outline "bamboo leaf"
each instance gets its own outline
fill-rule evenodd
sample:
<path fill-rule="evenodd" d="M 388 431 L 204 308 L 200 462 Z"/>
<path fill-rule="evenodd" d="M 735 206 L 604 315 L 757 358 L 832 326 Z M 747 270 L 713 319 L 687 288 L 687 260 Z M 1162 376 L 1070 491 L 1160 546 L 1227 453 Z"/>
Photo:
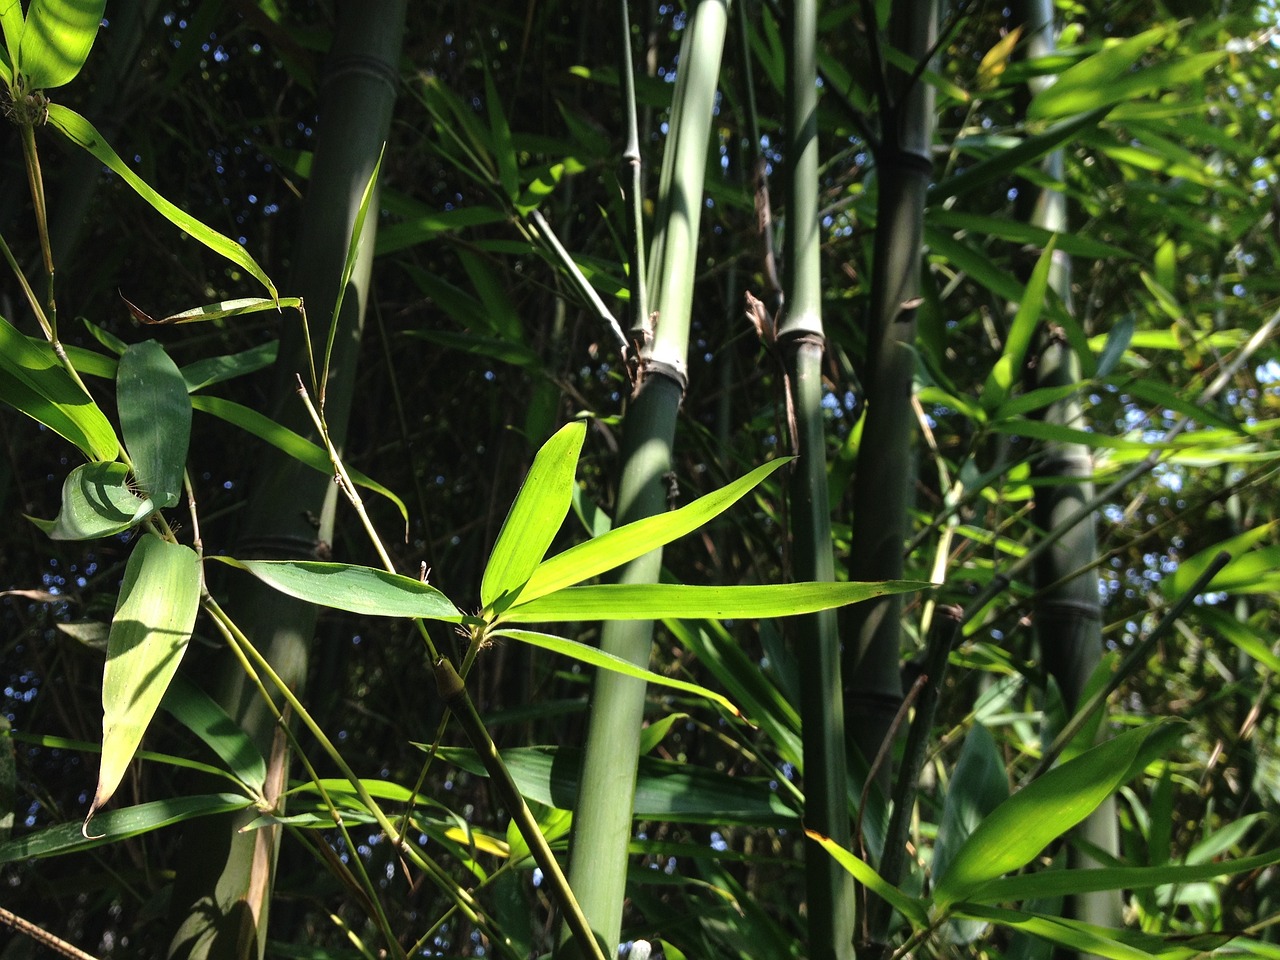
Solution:
<path fill-rule="evenodd" d="M 101 812 L 95 819 L 95 828 L 102 832 L 92 837 L 85 837 L 79 823 L 60 824 L 0 845 L 0 864 L 51 857 L 78 852 L 143 834 L 167 826 L 201 817 L 241 810 L 251 806 L 253 801 L 241 795 L 222 793 L 154 801 L 126 808 Z"/>
<path fill-rule="evenodd" d="M 519 197 L 519 168 L 509 124 L 496 89 L 491 71 L 486 60 L 485 69 L 485 97 L 492 137 L 492 146 L 497 161 L 500 184 L 508 199 L 514 202 Z"/>
<path fill-rule="evenodd" d="M 48 345 L 27 338 L 0 316 L 0 399 L 75 444 L 87 456 L 98 461 L 112 461 L 118 456 L 119 447 L 115 432 L 99 407 L 71 378 Z"/>
<path fill-rule="evenodd" d="M 1003 759 L 992 735 L 982 723 L 975 721 L 965 738 L 957 763 L 949 781 L 935 843 L 932 870 L 935 876 L 943 876 L 959 850 L 987 816 L 1009 797 L 1009 787 Z M 971 943 L 980 936 L 987 924 L 954 919 L 950 924 L 953 943 Z"/>
<path fill-rule="evenodd" d="M 325 449 L 252 409 L 226 399 L 207 395 L 195 395 L 190 398 L 193 409 L 213 415 L 240 428 L 290 455 L 304 464 L 322 473 L 333 474 L 333 465 Z M 347 465 L 347 473 L 355 484 L 383 496 L 395 504 L 407 525 L 408 511 L 403 501 L 389 489 Z"/>
<path fill-rule="evenodd" d="M 777 469 L 793 458 L 781 458 L 762 465 L 735 481 L 676 510 L 645 518 L 612 530 L 570 548 L 540 564 L 520 594 L 520 601 L 526 602 L 582 582 L 620 566 L 703 526 L 735 503 Z"/>
<path fill-rule="evenodd" d="M 829 838 L 812 830 L 806 829 L 805 834 L 821 846 L 848 872 L 861 884 L 898 910 L 911 924 L 913 929 L 920 930 L 928 927 L 929 921 L 926 901 L 911 897 L 886 881 L 871 867 L 858 857 Z"/>
<path fill-rule="evenodd" d="M 493 630 L 489 635 L 495 637 L 506 637 L 563 655 L 595 667 L 609 670 L 654 684 L 689 693 L 702 698 L 714 701 L 736 716 L 742 716 L 741 711 L 726 697 L 700 685 L 668 677 L 637 666 L 623 659 L 591 646 L 557 636 L 530 631 L 514 629 Z"/>
<path fill-rule="evenodd" d="M 133 464 L 137 482 L 158 508 L 168 508 L 178 504 L 183 488 L 183 476 L 191 429 L 192 408 L 184 377 L 164 349 L 153 339 L 127 347 L 117 366 L 117 403 L 123 439 Z"/>
<path fill-rule="evenodd" d="M 32 0 L 26 14 L 25 28 L 22 32 L 18 60 L 27 90 L 49 89 L 67 84 L 77 76 L 84 64 L 95 41 L 105 8 L 106 0 Z"/>
<path fill-rule="evenodd" d="M 1171 62 L 1144 67 L 1109 82 L 1091 86 L 1063 90 L 1054 95 L 1070 71 L 1034 99 L 1028 108 L 1028 119 L 1048 119 L 1098 107 L 1107 107 L 1122 102 L 1129 102 L 1168 88 L 1198 81 L 1226 57 L 1226 51 L 1211 51 L 1191 55 Z"/>
<path fill-rule="evenodd" d="M 1258 526 L 1214 544 L 1181 561 L 1172 577 L 1166 581 L 1168 588 L 1165 592 L 1170 601 L 1185 593 L 1206 570 L 1221 552 L 1227 552 L 1235 558 L 1240 558 L 1262 541 L 1271 537 L 1276 529 L 1277 521 L 1258 525 Z M 1230 570 L 1231 563 L 1215 577 L 1215 581 Z"/>
<path fill-rule="evenodd" d="M 1008 176 L 1022 166 L 1034 163 L 1077 136 L 1082 131 L 1093 128 L 1106 117 L 1111 107 L 1102 107 L 1060 122 L 1041 133 L 1025 138 L 1016 145 L 1000 151 L 970 166 L 961 168 L 959 173 L 940 182 L 928 191 L 929 206 L 939 205 L 949 197 L 958 197 Z"/>
<path fill-rule="evenodd" d="M 1085 818 L 1128 778 L 1131 767 L 1142 755 L 1147 740 L 1170 729 L 1169 723 L 1156 722 L 1124 733 L 1051 770 L 1009 798 L 987 816 L 958 851 L 946 872 L 937 880 L 934 897 L 940 909 L 969 898 L 989 882 L 1030 862 L 1045 846 Z"/>
<path fill-rule="evenodd" d="M 204 742 L 225 764 L 228 770 L 250 790 L 259 793 L 263 790 L 266 777 L 265 761 L 253 742 L 239 725 L 235 723 L 220 705 L 194 683 L 179 673 L 174 677 L 161 702 L 161 707 Z"/>
<path fill-rule="evenodd" d="M 63 484 L 60 511 L 54 521 L 29 518 L 53 540 L 88 540 L 110 536 L 130 529 L 156 510 L 152 500 L 138 497 L 129 486 L 129 469 L 120 462 L 100 463 L 82 464 L 72 470 Z"/>
<path fill-rule="evenodd" d="M 188 214 L 157 193 L 130 169 L 87 120 L 66 106 L 54 103 L 49 105 L 49 124 L 59 130 L 74 143 L 88 151 L 125 181 L 138 195 L 178 228 L 255 277 L 267 290 L 273 299 L 278 299 L 278 292 L 271 280 L 242 245 L 224 236 Z"/>
<path fill-rule="evenodd" d="M 196 361 L 181 367 L 182 375 L 188 392 L 194 393 L 209 386 L 258 371 L 272 365 L 277 359 L 279 343 L 274 340 L 238 353 L 211 357 Z"/>
<path fill-rule="evenodd" d="M 1015 383 L 1020 379 L 1024 360 L 1033 338 L 1048 291 L 1048 281 L 1056 244 L 1056 235 L 1051 239 L 1040 256 L 1022 295 L 1001 354 L 987 378 L 981 398 L 984 408 L 990 411 L 999 407 L 1009 395 Z"/>
<path fill-rule="evenodd" d="M 1135 319 L 1132 312 L 1118 319 L 1108 334 L 1102 351 L 1098 359 L 1096 375 L 1100 377 L 1106 377 L 1117 367 L 1129 346 L 1135 329 Z"/>
<path fill-rule="evenodd" d="M 385 154 L 385 141 L 364 188 L 348 242 L 346 254 L 329 325 L 323 361 L 323 371 L 318 389 L 322 407 L 329 376 L 331 357 L 339 322 L 340 313 L 365 235 L 364 227 L 369 208 L 375 195 L 382 161 Z"/>
<path fill-rule="evenodd" d="M 221 301 L 196 307 L 160 318 L 153 317 L 122 296 L 123 300 L 131 315 L 141 323 L 148 325 L 172 325 L 223 319 L 265 311 L 279 311 L 286 307 L 300 308 L 302 304 L 301 298 L 243 298 Z"/>
<path fill-rule="evenodd" d="M 1270 648 L 1274 638 L 1269 635 L 1260 634 L 1251 622 L 1243 622 L 1236 617 L 1216 608 L 1202 605 L 1196 608 L 1195 615 L 1199 621 L 1225 638 L 1243 652 L 1273 673 L 1280 674 L 1280 657 Z"/>
<path fill-rule="evenodd" d="M 957 907 L 955 914 L 988 921 L 1077 951 L 1115 960 L 1189 960 L 1202 954 L 1201 950 L 1167 942 L 1131 931 L 1112 930 L 1075 920 L 983 906 L 967 903 Z"/>
<path fill-rule="evenodd" d="M 527 603 L 516 603 L 498 616 L 498 623 L 563 622 L 606 620 L 646 620 L 667 618 L 698 619 L 749 619 L 786 616 L 826 610 L 875 597 L 929 588 L 932 584 L 910 581 L 888 581 L 880 582 L 815 582 L 729 586 L 694 586 L 671 584 L 606 584 L 567 588 Z"/>
<path fill-rule="evenodd" d="M 1049 870 L 992 880 L 969 898 L 966 902 L 997 903 L 1059 897 L 1106 890 L 1141 889 L 1189 883 L 1260 870 L 1280 862 L 1280 850 L 1273 850 L 1268 853 L 1246 858 L 1187 865 L 1164 864 L 1144 867 L 1117 867 L 1064 870 Z"/>
<path fill-rule="evenodd" d="M 1140 57 L 1169 34 L 1170 27 L 1161 25 L 1137 35 L 1105 46 L 1098 52 L 1080 61 L 1061 73 L 1054 82 L 1033 98 L 1027 109 L 1027 119 L 1033 119 L 1067 115 L 1095 108 L 1105 103 L 1117 102 L 1124 97 L 1107 100 L 1109 89 L 1121 75 L 1133 67 Z"/>
<path fill-rule="evenodd" d="M 7 53 L 5 61 L 10 71 L 8 79 L 10 85 L 20 71 L 21 38 L 25 27 L 25 20 L 21 0 L 0 0 L 0 29 L 2 29 Z"/>
<path fill-rule="evenodd" d="M 481 601 L 486 609 L 493 609 L 496 603 L 508 603 L 535 571 L 563 522 L 571 503 L 577 463 L 586 432 L 586 422 L 577 421 L 565 425 L 543 445 L 537 454 L 509 512 L 486 565 L 481 584 Z"/>
<path fill-rule="evenodd" d="M 1114 245 L 1077 234 L 1056 234 L 1048 229 L 1005 217 L 996 217 L 945 209 L 930 211 L 929 218 L 933 227 L 984 235 L 1012 242 L 1042 248 L 1056 235 L 1058 248 L 1073 257 L 1126 260 L 1134 259 L 1132 253 Z"/>
<path fill-rule="evenodd" d="M 89 819 L 114 794 L 180 662 L 194 626 L 201 586 L 200 560 L 191 548 L 162 540 L 149 532 L 139 539 L 128 561 L 108 641 L 107 659 L 103 681 L 103 745 L 98 785 L 85 822 L 86 836 Z"/>
<path fill-rule="evenodd" d="M 633 818 L 694 823 L 734 823 L 794 827 L 800 817 L 766 781 L 728 775 L 705 768 L 643 756 L 638 761 Z M 536 746 L 502 750 L 502 758 L 525 799 L 561 809 L 575 808 L 583 752 L 578 749 Z M 437 751 L 441 758 L 479 776 L 488 775 L 473 750 L 444 746 Z M 420 749 L 429 750 L 431 745 L 418 744 Z"/>
<path fill-rule="evenodd" d="M 461 623 L 465 618 L 440 591 L 424 582 L 376 568 L 320 561 L 241 561 L 226 557 L 215 557 L 221 561 L 244 570 L 283 593 L 322 606 L 366 615 L 421 618 Z"/>

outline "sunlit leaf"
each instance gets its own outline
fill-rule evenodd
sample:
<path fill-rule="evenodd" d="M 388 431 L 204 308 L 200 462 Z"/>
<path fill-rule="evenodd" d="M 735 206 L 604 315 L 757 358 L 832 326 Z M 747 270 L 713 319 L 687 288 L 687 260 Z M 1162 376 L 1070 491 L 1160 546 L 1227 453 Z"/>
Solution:
<path fill-rule="evenodd" d="M 106 0 L 32 0 L 28 8 L 18 56 L 21 75 L 25 76 L 28 89 L 35 90 L 54 88 L 67 84 L 77 76 L 84 64 L 96 38 L 106 5 Z"/>
<path fill-rule="evenodd" d="M 49 124 L 63 133 L 74 143 L 88 151 L 125 181 L 138 195 L 178 228 L 223 257 L 242 268 L 261 283 L 274 299 L 279 297 L 274 284 L 243 246 L 202 223 L 157 193 L 131 170 L 86 119 L 62 104 L 52 103 L 49 107 Z"/>
<path fill-rule="evenodd" d="M 116 459 L 119 448 L 114 430 L 101 410 L 74 381 L 58 361 L 52 347 L 25 337 L 4 318 L 0 316 L 0 400 L 8 403 L 21 412 L 43 424 L 77 446 L 86 456 L 96 460 L 109 461 Z"/>
<path fill-rule="evenodd" d="M 566 588 L 527 603 L 516 603 L 501 614 L 497 622 L 517 623 L 663 619 L 668 618 L 723 619 L 750 619 L 789 616 L 835 608 L 875 597 L 926 589 L 932 585 L 913 581 L 888 581 L 880 582 L 814 582 L 728 586 L 695 586 L 671 584 L 606 584 Z"/>
<path fill-rule="evenodd" d="M 156 506 L 150 499 L 138 496 L 131 487 L 129 470 L 122 462 L 103 463 L 81 464 L 71 471 L 63 484 L 59 514 L 53 521 L 30 518 L 53 540 L 84 540 L 101 538 L 123 532 L 133 527 L 155 511 Z"/>
<path fill-rule="evenodd" d="M 260 792 L 264 787 L 266 776 L 265 761 L 253 742 L 240 726 L 234 722 L 222 707 L 192 681 L 179 673 L 172 680 L 161 702 L 161 707 L 193 733 L 223 761 L 227 769 L 249 789 Z"/>
<path fill-rule="evenodd" d="M 1110 89 L 1122 75 L 1133 66 L 1142 55 L 1168 35 L 1170 27 L 1161 25 L 1137 35 L 1114 42 L 1059 74 L 1054 83 L 1034 97 L 1027 109 L 1028 118 L 1043 118 L 1077 113 L 1128 98 L 1121 95 L 1109 100 Z"/>
<path fill-rule="evenodd" d="M 1051 842 L 1084 819 L 1128 778 L 1148 739 L 1168 731 L 1167 723 L 1155 722 L 1126 732 L 1053 769 L 1020 790 L 986 816 L 958 851 L 945 873 L 935 881 L 935 899 L 940 908 L 970 898 L 988 882 L 1026 865 Z"/>
<path fill-rule="evenodd" d="M 1009 910 L 966 903 L 955 910 L 959 915 L 988 921 L 1082 953 L 1119 960 L 1190 960 L 1203 954 L 1200 950 L 1146 936 L 1133 931 L 1113 930 L 1070 919 Z"/>
<path fill-rule="evenodd" d="M 496 602 L 507 602 L 529 580 L 561 526 L 571 504 L 578 458 L 586 433 L 586 422 L 576 421 L 564 426 L 544 444 L 537 454 L 509 512 L 486 565 L 481 584 L 481 602 L 487 608 L 493 608 Z"/>
<path fill-rule="evenodd" d="M 199 603 L 201 576 L 199 559 L 193 550 L 148 533 L 140 537 L 128 561 L 110 633 L 103 682 L 103 745 L 98 784 L 86 821 L 114 794 L 180 662 L 192 632 Z"/>
<path fill-rule="evenodd" d="M 361 614 L 377 616 L 425 618 L 460 623 L 465 618 L 440 591 L 426 583 L 376 568 L 345 564 L 314 561 L 243 561 L 223 557 L 215 558 L 245 570 L 282 593 L 322 606 Z"/>
<path fill-rule="evenodd" d="M 618 567 L 703 526 L 730 507 L 791 458 L 781 458 L 761 465 L 742 477 L 676 510 L 648 517 L 614 529 L 568 549 L 540 564 L 529 579 L 520 595 L 522 603 L 582 582 Z"/>
<path fill-rule="evenodd" d="M 242 298 L 212 303 L 192 308 L 159 318 L 154 317 L 122 296 L 123 300 L 131 315 L 141 323 L 149 325 L 174 325 L 216 320 L 266 311 L 277 311 L 286 307 L 299 308 L 302 304 L 301 298 Z"/>
<path fill-rule="evenodd" d="M 1044 249 L 1020 298 L 1017 310 L 1006 337 L 1003 351 L 986 380 L 981 397 L 984 408 L 990 411 L 998 408 L 1008 396 L 1022 374 L 1022 367 L 1036 330 L 1048 291 L 1048 282 L 1056 245 L 1056 234 Z"/>
<path fill-rule="evenodd" d="M 595 667 L 610 670 L 654 684 L 678 690 L 716 702 L 735 715 L 741 715 L 741 711 L 726 697 L 700 685 L 665 676 L 636 666 L 628 661 L 605 652 L 598 648 L 560 637 L 531 631 L 510 629 L 501 629 L 490 632 L 492 637 L 506 637 L 563 655 Z"/>
<path fill-rule="evenodd" d="M 887 882 L 873 868 L 830 838 L 806 828 L 805 833 L 814 841 L 819 844 L 848 872 L 861 884 L 891 905 L 906 917 L 915 929 L 925 929 L 928 925 L 927 902 L 911 897 Z"/>

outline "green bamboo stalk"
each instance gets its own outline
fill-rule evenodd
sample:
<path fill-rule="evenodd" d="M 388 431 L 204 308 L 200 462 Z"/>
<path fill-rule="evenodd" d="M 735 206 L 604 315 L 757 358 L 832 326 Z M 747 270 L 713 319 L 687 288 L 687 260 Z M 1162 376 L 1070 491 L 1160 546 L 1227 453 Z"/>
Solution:
<path fill-rule="evenodd" d="M 1098 553 L 1093 516 L 1074 525 L 1034 562 L 1034 582 L 1040 589 L 1033 612 L 1034 629 L 1042 663 L 1059 688 L 1068 718 L 1079 707 L 1084 688 L 1102 658 L 1101 607 L 1093 565 Z M 1092 458 L 1083 444 L 1046 442 L 1032 466 L 1033 483 L 1038 480 L 1032 518 L 1040 530 L 1053 530 L 1093 497 Z M 1020 0 L 1012 11 L 1026 31 L 1025 56 L 1038 58 L 1055 50 L 1055 12 L 1052 0 Z M 1034 374 L 1034 387 L 1055 387 L 1080 382 L 1080 367 L 1074 349 L 1060 338 L 1047 335 Z M 1072 833 L 1076 839 L 1113 857 L 1119 853 L 1118 825 L 1114 798 L 1109 797 Z M 1066 907 L 1068 915 L 1105 928 L 1121 926 L 1123 903 L 1117 891 L 1098 891 L 1070 898 Z M 1057 190 L 1043 189 L 1032 194 L 1034 206 L 1028 219 L 1032 224 L 1058 233 L 1068 229 L 1065 195 Z M 1065 251 L 1054 250 L 1049 285 L 1070 310 L 1071 306 L 1071 263 Z M 1046 408 L 1043 419 L 1059 425 L 1080 426 L 1084 416 L 1078 396 L 1073 395 Z M 1061 149 L 1048 154 L 1041 167 L 1053 183 L 1062 180 L 1064 162 Z M 1074 844 L 1067 855 L 1071 869 L 1102 865 Z M 1038 80 L 1031 85 L 1033 94 L 1048 81 Z M 1092 960 L 1092 954 L 1074 952 L 1080 960 Z M 1083 575 L 1066 576 L 1077 570 L 1087 571 Z"/>
<path fill-rule="evenodd" d="M 297 266 L 289 288 L 304 297 L 312 317 L 322 319 L 313 350 L 297 326 L 286 327 L 276 371 L 277 420 L 304 434 L 312 431 L 309 417 L 297 398 L 295 375 L 310 368 L 309 356 L 324 356 L 328 320 L 339 298 L 338 286 L 362 195 L 387 138 L 398 82 L 397 68 L 407 0 L 380 0 L 375 4 L 340 4 L 321 110 L 321 119 L 302 231 L 292 259 Z M 242 818 L 207 818 L 186 831 L 187 857 L 174 890 L 170 957 L 239 959 L 263 954 L 278 837 L 270 830 L 241 834 Z M 274 558 L 313 557 L 320 541 L 330 541 L 336 489 L 331 480 L 272 450 L 264 456 L 260 477 L 244 519 L 238 555 L 268 555 Z M 303 689 L 316 620 L 316 608 L 242 578 L 234 581 L 227 602 L 246 632 L 291 690 Z M 342 303 L 326 395 L 326 419 L 335 447 L 342 448 L 351 406 L 356 361 L 372 262 L 377 216 L 366 218 L 361 253 Z M 241 671 L 224 669 L 217 696 L 267 756 L 275 730 L 274 713 Z M 308 521 L 308 511 L 322 517 L 319 531 Z"/>
<path fill-rule="evenodd" d="M 699 0 L 685 29 L 659 192 L 657 227 L 651 250 L 649 288 L 658 312 L 639 359 L 639 383 L 623 427 L 622 470 L 615 523 L 622 524 L 661 512 L 667 507 L 664 476 L 670 469 L 676 419 L 683 392 L 697 243 L 708 142 L 728 15 L 726 0 Z M 571 845 L 570 883 L 594 932 L 616 953 L 621 927 L 634 791 L 646 689 L 645 683 L 607 670 L 596 675 Z M 607 622 L 602 632 L 601 649 L 635 664 L 649 663 L 653 624 L 649 621 Z M 663 554 L 658 549 L 623 567 L 618 580 L 624 583 L 657 583 Z M 575 956 L 572 944 L 562 940 L 560 955 Z"/>
<path fill-rule="evenodd" d="M 787 16 L 786 157 L 788 167 L 784 253 L 784 313 L 778 336 L 788 375 L 794 413 L 793 440 L 800 457 L 789 477 L 789 518 L 793 579 L 833 581 L 835 577 L 828 489 L 822 375 L 824 345 L 820 261 L 816 51 L 817 7 L 815 0 L 795 0 Z M 833 612 L 797 617 L 787 625 L 800 664 L 801 706 L 806 826 L 836 840 L 843 848 L 851 845 L 838 620 Z M 813 960 L 853 960 L 856 907 L 853 879 L 815 842 L 808 840 L 805 853 L 809 952 Z"/>
<path fill-rule="evenodd" d="M 933 132 L 933 93 L 927 84 L 903 70 L 887 66 L 881 106 L 881 143 L 877 152 L 878 208 L 867 332 L 866 413 L 853 492 L 852 551 L 848 569 L 851 581 L 901 578 L 907 517 L 914 468 L 911 447 L 915 421 L 910 401 L 915 365 L 915 304 L 918 299 L 924 204 L 932 169 L 930 151 Z M 843 666 L 846 679 L 846 719 L 852 740 L 868 763 L 877 754 L 890 730 L 903 698 L 899 671 L 901 600 L 884 598 L 850 608 L 842 632 L 846 639 Z M 918 62 L 931 52 L 937 27 L 936 0 L 893 4 L 888 35 L 892 45 Z M 877 783 L 887 793 L 891 771 L 885 766 L 878 772 Z"/>

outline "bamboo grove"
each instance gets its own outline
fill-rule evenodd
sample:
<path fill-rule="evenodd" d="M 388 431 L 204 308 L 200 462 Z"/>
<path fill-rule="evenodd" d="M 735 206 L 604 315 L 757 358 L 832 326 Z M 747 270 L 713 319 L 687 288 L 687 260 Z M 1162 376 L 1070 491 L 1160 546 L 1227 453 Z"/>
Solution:
<path fill-rule="evenodd" d="M 907 958 L 1276 957 L 1279 774 L 1276 760 L 1277 428 L 1277 24 L 1270 4 L 854 2 L 486 3 L 1 0 L 0 385 L 4 714 L 0 722 L 0 919 L 18 944 L 89 957 Z"/>

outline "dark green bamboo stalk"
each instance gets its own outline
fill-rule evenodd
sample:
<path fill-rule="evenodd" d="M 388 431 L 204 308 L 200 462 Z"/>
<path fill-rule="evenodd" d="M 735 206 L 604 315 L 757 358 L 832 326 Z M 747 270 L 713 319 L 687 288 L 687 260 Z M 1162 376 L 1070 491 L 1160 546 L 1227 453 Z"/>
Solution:
<path fill-rule="evenodd" d="M 622 469 L 615 523 L 622 524 L 663 511 L 667 506 L 664 476 L 670 469 L 676 419 L 683 392 L 698 232 L 709 135 L 728 13 L 725 0 L 700 0 L 684 32 L 660 187 L 649 289 L 657 311 L 640 356 L 639 382 L 623 428 Z M 644 682 L 604 670 L 596 676 L 571 846 L 570 883 L 593 929 L 615 953 L 621 928 L 635 780 L 646 688 Z M 652 639 L 652 623 L 647 621 L 607 622 L 602 632 L 601 649 L 634 663 L 648 664 Z M 626 583 L 657 583 L 663 555 L 659 549 L 625 566 L 618 579 Z M 564 942 L 561 953 L 570 954 L 572 946 Z"/>
<path fill-rule="evenodd" d="M 787 16 L 786 159 L 788 166 L 784 260 L 784 316 L 778 333 L 792 395 L 794 443 L 800 454 L 789 479 L 792 577 L 797 580 L 834 580 L 823 407 L 822 361 L 824 349 L 820 255 L 817 113 L 816 0 L 795 0 Z M 846 848 L 851 844 L 839 637 L 835 613 L 797 617 L 788 626 L 801 668 L 801 708 L 806 826 L 830 837 Z M 852 878 L 814 842 L 806 845 L 806 881 L 810 956 L 816 960 L 850 960 L 854 957 L 855 903 Z"/>
<path fill-rule="evenodd" d="M 1068 718 L 1079 707 L 1084 688 L 1102 657 L 1101 610 L 1096 576 L 1092 571 L 1098 553 L 1093 517 L 1073 525 L 1052 547 L 1041 553 L 1034 566 L 1034 582 L 1041 589 L 1032 615 L 1042 663 L 1060 690 Z M 1089 450 L 1082 444 L 1046 442 L 1032 469 L 1033 482 L 1038 481 L 1032 518 L 1041 530 L 1053 530 L 1093 497 L 1092 460 Z M 1055 15 L 1052 0 L 1020 0 L 1013 11 L 1026 30 L 1025 56 L 1038 57 L 1052 53 L 1055 46 Z M 1075 350 L 1060 337 L 1047 335 L 1036 366 L 1034 386 L 1042 388 L 1078 383 L 1081 376 Z M 1108 798 L 1074 832 L 1075 839 L 1114 857 L 1120 850 L 1114 798 Z M 1073 897 L 1067 908 L 1070 916 L 1104 927 L 1116 927 L 1122 924 L 1122 901 L 1117 891 L 1100 891 Z M 1068 230 L 1065 196 L 1058 190 L 1039 190 L 1029 220 L 1033 224 L 1058 233 Z M 1071 304 L 1071 264 L 1063 250 L 1055 250 L 1049 285 L 1068 308 Z M 1049 406 L 1044 412 L 1046 422 L 1079 427 L 1083 416 L 1079 401 L 1074 395 Z M 1052 152 L 1041 166 L 1053 181 L 1062 180 L 1063 158 L 1061 150 Z M 1074 868 L 1102 865 L 1074 845 L 1069 852 L 1069 865 Z M 1083 960 L 1093 955 L 1077 952 L 1072 955 Z M 1086 573 L 1072 577 L 1065 576 L 1080 569 Z"/>
<path fill-rule="evenodd" d="M 930 151 L 933 132 L 933 95 L 929 86 L 903 69 L 887 67 L 876 175 L 878 183 L 877 218 L 869 312 L 867 322 L 866 413 L 853 492 L 852 552 L 848 567 L 851 581 L 901 578 L 906 524 L 914 473 L 911 444 L 915 426 L 910 401 L 915 364 L 915 306 L 918 298 L 924 204 L 932 170 Z M 850 607 L 843 629 L 846 718 L 852 741 L 868 762 L 876 755 L 887 736 L 903 698 L 899 671 L 901 600 L 884 598 Z M 893 4 L 889 25 L 889 43 L 918 62 L 930 53 L 936 32 L 936 3 L 932 0 Z M 887 793 L 890 771 L 883 767 L 877 781 Z"/>
<path fill-rule="evenodd" d="M 380 0 L 369 4 L 340 3 L 321 109 L 321 117 L 302 231 L 292 259 L 296 267 L 288 289 L 304 298 L 316 337 L 315 355 L 321 358 L 362 193 L 383 150 L 399 80 L 397 71 L 406 0 Z M 239 959 L 263 955 L 277 838 L 270 829 L 239 834 L 244 818 L 212 818 L 195 823 L 186 835 L 185 866 L 174 892 L 171 957 Z M 336 488 L 332 480 L 273 450 L 266 455 L 244 520 L 238 554 L 290 558 L 314 557 L 320 541 L 330 541 Z M 234 581 L 226 604 L 247 634 L 293 690 L 303 688 L 316 619 L 315 608 L 243 578 Z M 357 354 L 369 284 L 377 216 L 367 217 L 360 257 L 342 303 L 327 389 L 326 412 L 329 434 L 340 449 L 345 437 L 352 398 Z M 310 369 L 304 334 L 295 322 L 285 329 L 276 374 L 277 420 L 306 435 L 313 430 L 296 391 L 296 375 Z M 276 732 L 276 719 L 240 670 L 222 662 L 221 701 L 269 757 Z M 287 754 L 278 751 L 280 783 L 287 779 Z M 321 516 L 318 530 L 307 514 Z"/>

